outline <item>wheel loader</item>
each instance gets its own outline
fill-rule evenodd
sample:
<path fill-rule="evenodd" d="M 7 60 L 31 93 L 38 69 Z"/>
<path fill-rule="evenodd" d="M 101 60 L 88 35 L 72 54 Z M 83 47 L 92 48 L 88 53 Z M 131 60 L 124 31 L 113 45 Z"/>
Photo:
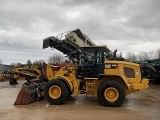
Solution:
<path fill-rule="evenodd" d="M 4 71 L 0 73 L 0 82 L 7 80 L 9 80 L 9 83 L 12 84 L 18 84 L 16 79 L 13 73 L 9 71 L 5 72 L 7 71 Z"/>
<path fill-rule="evenodd" d="M 11 85 L 16 84 L 18 84 L 17 79 L 19 79 L 21 77 L 25 77 L 25 81 L 26 80 L 28 81 L 26 82 L 21 86 L 25 86 L 33 83 L 34 82 L 38 81 L 38 80 L 41 76 L 42 75 L 41 72 L 42 72 L 40 68 L 37 67 L 39 66 L 27 66 L 23 67 L 15 68 L 12 70 L 12 77 L 11 77 L 9 82 Z"/>
<path fill-rule="evenodd" d="M 50 104 L 57 105 L 64 104 L 69 96 L 73 94 L 78 95 L 82 94 L 86 94 L 86 97 L 97 97 L 100 104 L 104 106 L 115 107 L 121 106 L 124 102 L 126 95 L 149 87 L 148 84 L 148 79 L 142 77 L 141 70 L 140 66 L 137 64 L 129 62 L 116 60 L 116 55 L 112 55 L 110 50 L 105 46 L 96 46 L 92 45 L 81 47 L 75 49 L 65 42 L 60 41 L 55 37 L 49 37 L 43 40 L 43 48 L 52 47 L 57 49 L 62 52 L 64 51 L 68 56 L 74 60 L 74 64 L 65 66 L 60 68 L 56 71 L 53 71 L 53 66 L 48 64 L 44 67 L 43 72 L 46 81 L 41 80 L 41 81 L 34 85 L 23 88 L 20 92 L 14 104 L 16 105 L 23 104 L 28 104 L 33 101 L 39 98 L 44 96 L 45 100 Z"/>

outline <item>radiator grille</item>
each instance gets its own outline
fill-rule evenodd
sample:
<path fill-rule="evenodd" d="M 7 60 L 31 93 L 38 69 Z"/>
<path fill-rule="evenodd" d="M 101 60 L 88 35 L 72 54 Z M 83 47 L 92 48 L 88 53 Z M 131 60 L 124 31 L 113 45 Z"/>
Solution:
<path fill-rule="evenodd" d="M 135 78 L 134 69 L 126 67 L 124 67 L 124 73 L 127 78 Z"/>

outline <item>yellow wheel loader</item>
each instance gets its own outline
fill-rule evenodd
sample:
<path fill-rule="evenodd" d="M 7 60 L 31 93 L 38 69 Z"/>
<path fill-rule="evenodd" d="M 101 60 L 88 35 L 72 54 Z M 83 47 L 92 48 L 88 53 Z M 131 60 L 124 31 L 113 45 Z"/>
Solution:
<path fill-rule="evenodd" d="M 44 67 L 43 72 L 44 77 L 45 75 L 45 80 L 42 80 L 33 85 L 26 87 L 22 88 L 16 100 L 15 104 L 28 104 L 33 101 L 39 98 L 44 96 L 47 102 L 54 105 L 64 104 L 69 96 L 73 94 L 77 95 L 86 93 L 86 97 L 97 97 L 100 104 L 104 106 L 118 107 L 118 106 L 122 105 L 124 101 L 127 94 L 135 92 L 143 89 L 148 88 L 148 79 L 143 78 L 140 67 L 138 64 L 122 61 L 116 60 L 116 55 L 111 52 L 106 46 L 101 46 L 89 45 L 83 47 L 75 48 L 69 43 L 63 40 L 62 41 L 55 37 L 49 37 L 43 40 L 43 48 L 53 47 L 60 51 L 69 56 L 69 58 L 76 64 L 62 67 L 56 71 L 53 71 L 53 66 L 48 64 Z M 78 31 L 76 37 L 82 38 L 85 43 L 85 39 L 83 39 L 82 34 Z M 75 41 L 78 39 L 72 40 Z"/>
<path fill-rule="evenodd" d="M 25 80 L 28 80 L 21 86 L 25 86 L 33 83 L 34 82 L 38 81 L 40 77 L 41 79 L 42 75 L 42 70 L 43 69 L 39 68 L 39 66 L 28 66 L 24 67 L 14 68 L 12 71 L 13 77 L 14 78 L 10 79 L 10 83 L 14 83 L 13 79 L 14 80 L 15 80 L 16 83 L 18 78 L 19 79 L 21 77 L 25 77 Z"/>
<path fill-rule="evenodd" d="M 16 79 L 12 72 L 6 71 L 8 72 L 5 71 L 4 73 L 4 71 L 0 73 L 0 82 L 7 80 L 8 81 L 9 79 L 9 83 L 12 84 L 18 84 Z"/>
<path fill-rule="evenodd" d="M 77 56 L 78 58 L 77 65 L 73 66 L 64 67 L 62 68 L 53 75 L 51 70 L 47 71 L 48 80 L 49 80 L 44 88 L 44 96 L 47 101 L 51 104 L 58 105 L 56 104 L 61 104 L 65 103 L 66 100 L 70 94 L 74 94 L 78 95 L 82 93 L 85 93 L 87 98 L 88 97 L 93 96 L 97 96 L 100 103 L 101 104 L 105 106 L 113 106 L 111 107 L 119 106 L 123 103 L 127 94 L 138 91 L 142 89 L 144 89 L 148 87 L 148 79 L 143 78 L 142 79 L 140 66 L 138 64 L 122 61 L 110 60 L 106 60 L 105 57 L 107 50 L 105 46 L 98 46 L 94 47 L 85 47 L 81 48 L 81 52 Z"/>
<path fill-rule="evenodd" d="M 77 56 L 77 64 L 60 68 L 58 71 L 54 72 L 52 66 L 48 64 L 45 70 L 45 74 L 48 82 L 43 82 L 24 88 L 23 87 L 24 91 L 29 91 L 26 96 L 25 102 L 23 104 L 28 100 L 27 104 L 37 99 L 38 95 L 40 96 L 44 96 L 46 100 L 51 104 L 57 105 L 65 103 L 70 94 L 74 94 L 78 95 L 82 93 L 86 93 L 86 97 L 97 96 L 100 103 L 105 106 L 120 106 L 124 101 L 127 94 L 138 91 L 144 89 L 148 87 L 148 79 L 143 78 L 141 74 L 141 70 L 138 64 L 123 61 L 111 60 L 106 60 L 105 55 L 106 57 L 107 51 L 106 46 L 97 46 L 95 47 L 82 47 L 80 52 Z M 21 104 L 20 102 L 16 104 Z"/>

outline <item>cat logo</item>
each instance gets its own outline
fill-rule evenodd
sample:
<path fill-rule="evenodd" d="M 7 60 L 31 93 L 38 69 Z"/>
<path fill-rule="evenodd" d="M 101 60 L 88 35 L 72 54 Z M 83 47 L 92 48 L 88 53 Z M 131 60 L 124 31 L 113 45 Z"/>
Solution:
<path fill-rule="evenodd" d="M 116 69 L 118 66 L 118 64 L 112 63 L 114 64 L 111 63 L 109 64 L 105 64 L 105 69 Z"/>

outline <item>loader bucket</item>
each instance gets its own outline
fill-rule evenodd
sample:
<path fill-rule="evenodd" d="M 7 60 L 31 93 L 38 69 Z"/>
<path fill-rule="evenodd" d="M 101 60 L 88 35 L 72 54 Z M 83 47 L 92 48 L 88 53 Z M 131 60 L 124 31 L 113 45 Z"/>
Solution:
<path fill-rule="evenodd" d="M 14 104 L 15 105 L 27 105 L 36 100 L 37 96 L 37 92 L 35 86 L 31 86 L 27 87 L 23 87 L 20 91 Z"/>

